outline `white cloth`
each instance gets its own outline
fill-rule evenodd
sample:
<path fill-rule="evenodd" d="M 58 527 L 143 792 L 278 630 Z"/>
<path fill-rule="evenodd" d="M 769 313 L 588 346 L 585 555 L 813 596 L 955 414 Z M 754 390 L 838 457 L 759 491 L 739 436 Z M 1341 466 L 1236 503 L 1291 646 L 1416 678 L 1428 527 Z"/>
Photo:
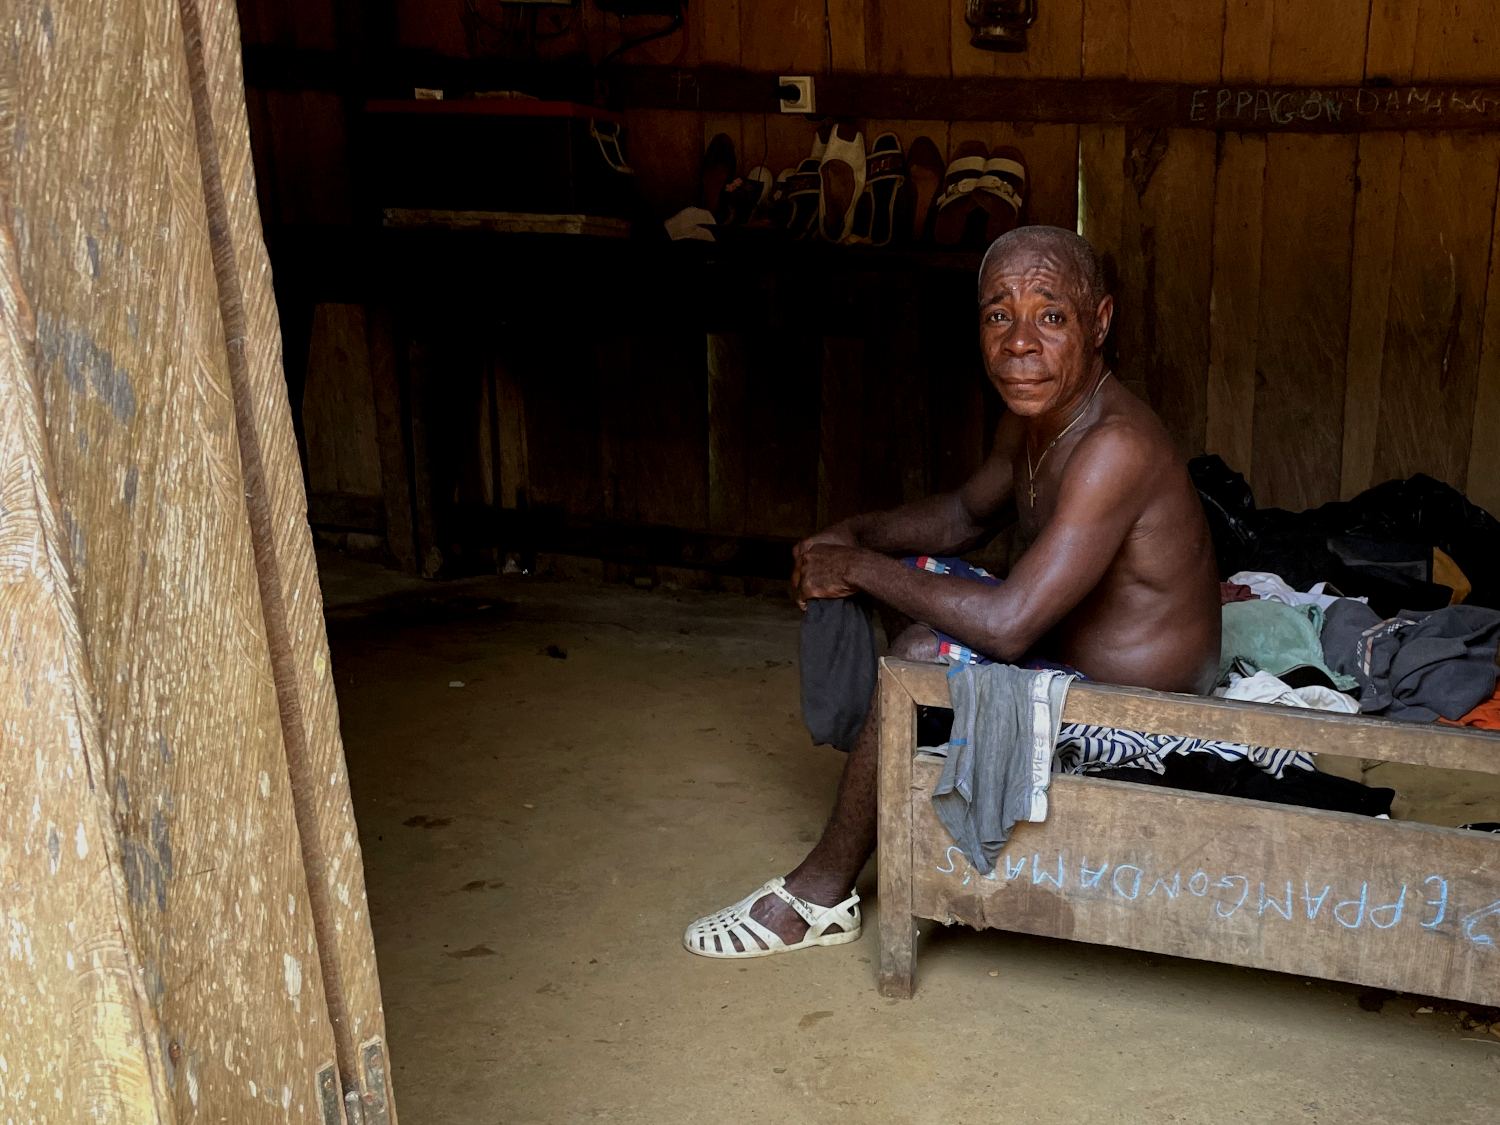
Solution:
<path fill-rule="evenodd" d="M 664 221 L 663 225 L 672 241 L 686 239 L 697 240 L 716 241 L 714 234 L 704 227 L 715 224 L 715 219 L 712 213 L 702 207 L 688 207 Z"/>
<path fill-rule="evenodd" d="M 1232 584 L 1247 586 L 1260 599 L 1277 601 L 1290 606 L 1314 604 L 1325 610 L 1333 603 L 1339 600 L 1339 596 L 1324 593 L 1326 582 L 1319 582 L 1304 593 L 1294 590 L 1277 574 L 1266 572 L 1241 571 L 1234 574 L 1227 581 Z M 1353 600 L 1367 603 L 1367 598 L 1361 597 Z"/>
<path fill-rule="evenodd" d="M 1320 685 L 1310 685 L 1294 689 L 1278 678 L 1265 671 L 1259 671 L 1249 678 L 1231 672 L 1228 685 L 1215 690 L 1213 694 L 1222 698 L 1259 702 L 1278 705 L 1351 713 L 1359 712 L 1359 703 L 1349 696 Z"/>

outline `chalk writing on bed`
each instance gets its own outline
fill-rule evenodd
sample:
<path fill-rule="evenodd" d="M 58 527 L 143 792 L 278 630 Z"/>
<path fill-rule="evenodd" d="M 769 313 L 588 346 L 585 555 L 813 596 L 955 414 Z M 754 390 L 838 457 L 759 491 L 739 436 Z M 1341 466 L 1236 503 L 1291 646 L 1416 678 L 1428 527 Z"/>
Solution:
<path fill-rule="evenodd" d="M 1018 883 L 1077 898 L 1111 901 L 1138 909 L 1190 910 L 1201 914 L 1206 921 L 1253 917 L 1259 925 L 1280 924 L 1325 926 L 1340 931 L 1390 931 L 1398 928 L 1465 939 L 1481 950 L 1494 951 L 1500 934 L 1500 900 L 1481 905 L 1464 901 L 1457 883 L 1440 874 L 1413 875 L 1404 882 L 1395 879 L 1342 885 L 1308 875 L 1264 877 L 1260 873 L 1159 869 L 1146 857 L 1134 862 L 1063 853 L 1002 854 L 993 873 L 981 877 L 956 847 L 948 847 L 937 870 L 962 886 Z"/>

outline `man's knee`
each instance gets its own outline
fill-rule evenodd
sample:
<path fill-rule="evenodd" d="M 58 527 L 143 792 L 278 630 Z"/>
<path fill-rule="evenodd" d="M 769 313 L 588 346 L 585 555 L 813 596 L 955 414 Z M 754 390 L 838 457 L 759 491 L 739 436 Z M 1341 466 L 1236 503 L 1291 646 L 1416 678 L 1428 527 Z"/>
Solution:
<path fill-rule="evenodd" d="M 939 653 L 939 642 L 933 631 L 924 625 L 912 625 L 900 633 L 890 645 L 888 655 L 894 658 L 918 662 L 934 663 L 938 661 Z"/>

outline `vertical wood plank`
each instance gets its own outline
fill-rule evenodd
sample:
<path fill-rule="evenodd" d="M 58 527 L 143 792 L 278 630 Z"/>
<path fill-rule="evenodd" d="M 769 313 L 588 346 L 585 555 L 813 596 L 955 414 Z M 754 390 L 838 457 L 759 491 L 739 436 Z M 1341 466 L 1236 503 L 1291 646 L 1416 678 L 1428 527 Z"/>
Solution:
<path fill-rule="evenodd" d="M 635 391 L 632 367 L 632 339 L 626 335 L 608 334 L 598 338 L 595 345 L 599 392 L 601 506 L 603 518 L 634 520 L 641 518 L 636 506 L 641 497 L 634 453 L 641 435 L 637 432 L 642 420 L 635 408 Z"/>
<path fill-rule="evenodd" d="M 709 529 L 717 534 L 740 535 L 745 531 L 746 508 L 746 341 L 741 335 L 709 333 L 706 338 L 709 481 Z"/>
<path fill-rule="evenodd" d="M 438 419 L 437 388 L 434 384 L 433 359 L 431 346 L 416 338 L 408 341 L 408 359 L 413 477 L 413 517 L 415 545 L 420 571 L 424 577 L 435 578 L 445 560 L 439 544 L 438 511 L 440 500 L 435 494 L 437 475 L 434 471 L 435 439 L 441 442 L 435 427 Z"/>
<path fill-rule="evenodd" d="M 1374 474 L 1376 481 L 1423 472 L 1456 486 L 1466 480 L 1478 377 L 1479 344 L 1488 267 L 1487 255 L 1494 216 L 1500 139 L 1487 135 L 1409 133 L 1405 136 L 1402 185 L 1398 207 L 1389 312 Z"/>
<path fill-rule="evenodd" d="M 1269 64 L 1269 80 L 1279 84 L 1315 82 L 1358 85 L 1362 80 L 1367 49 L 1367 35 L 1371 22 L 1371 0 L 1272 0 L 1274 29 Z M 1249 0 L 1263 3 L 1267 0 Z"/>
<path fill-rule="evenodd" d="M 1212 268 L 1215 139 L 1212 134 L 1182 130 L 1135 130 L 1127 134 L 1117 321 L 1121 375 L 1126 384 L 1145 383 L 1151 403 L 1185 456 L 1198 455 L 1204 448 L 1209 354 L 1208 334 Z"/>
<path fill-rule="evenodd" d="M 831 68 L 834 73 L 863 73 L 867 68 L 866 0 L 829 0 L 827 11 L 829 21 L 831 42 Z"/>
<path fill-rule="evenodd" d="M 1397 85 L 1411 81 L 1418 35 L 1418 24 L 1424 4 L 1408 0 L 1370 0 L 1368 32 L 1364 76 L 1366 80 L 1385 79 Z"/>
<path fill-rule="evenodd" d="M 704 66 L 739 66 L 741 62 L 740 35 L 740 14 L 741 0 L 692 0 L 689 9 L 689 18 L 693 36 L 699 41 L 698 50 Z"/>
<path fill-rule="evenodd" d="M 1500 517 L 1500 370 L 1500 222 L 1495 222 L 1489 257 L 1489 271 L 1474 420 L 1465 489 L 1468 499 Z"/>
<path fill-rule="evenodd" d="M 410 465 L 402 411 L 393 314 L 389 306 L 375 306 L 366 310 L 366 329 L 380 458 L 381 492 L 385 503 L 387 548 L 404 571 L 415 572 L 417 568 L 413 534 Z"/>
<path fill-rule="evenodd" d="M 1131 14 L 1131 0 L 1085 0 L 1083 12 L 1081 64 L 1083 76 L 1095 78 L 1122 78 L 1128 76 Z"/>
<path fill-rule="evenodd" d="M 703 531 L 708 526 L 708 427 L 706 357 L 701 336 L 682 333 L 655 333 L 632 338 L 629 355 L 633 424 L 628 439 L 633 448 L 635 474 L 631 494 L 622 505 L 643 522 Z"/>
<path fill-rule="evenodd" d="M 1398 200 L 1402 176 L 1403 136 L 1396 133 L 1368 133 L 1359 137 L 1354 226 L 1352 236 L 1351 272 L 1340 499 L 1351 499 L 1375 483 L 1373 479 L 1376 437 L 1381 405 L 1381 375 L 1384 358 Z"/>
<path fill-rule="evenodd" d="M 1412 78 L 1419 82 L 1449 81 L 1454 82 L 1495 80 L 1500 53 L 1500 19 L 1491 0 L 1420 0 L 1420 13 L 1415 28 Z"/>
<path fill-rule="evenodd" d="M 826 68 L 827 47 L 824 29 L 824 6 L 821 0 L 757 0 L 748 4 L 742 1 L 740 8 L 740 39 L 741 63 L 746 69 L 779 74 L 822 74 Z"/>
<path fill-rule="evenodd" d="M 498 493 L 499 506 L 508 509 L 523 509 L 529 506 L 527 435 L 523 382 L 515 355 L 501 343 L 492 353 L 496 399 L 499 484 Z"/>
<path fill-rule="evenodd" d="M 861 440 L 864 428 L 862 415 L 865 350 L 863 338 L 825 337 L 823 341 L 823 362 L 820 419 L 820 450 L 818 468 L 817 527 L 822 528 L 861 512 Z"/>
<path fill-rule="evenodd" d="M 935 3 L 930 0 L 885 0 L 866 9 L 867 69 L 875 73 L 909 75 L 952 75 L 951 19 L 949 3 Z"/>
<path fill-rule="evenodd" d="M 691 111 L 630 109 L 625 111 L 627 127 L 627 155 L 636 171 L 636 191 L 641 210 L 649 220 L 658 223 L 685 207 L 697 203 L 703 139 L 700 115 Z"/>
<path fill-rule="evenodd" d="M 319 304 L 315 311 L 302 407 L 307 444 L 309 490 L 316 492 L 346 492 L 373 496 L 381 492 L 380 459 L 364 310 L 361 306 L 344 304 Z"/>
<path fill-rule="evenodd" d="M 746 534 L 802 538 L 816 529 L 822 350 L 819 336 L 793 326 L 774 324 L 764 335 L 750 338 L 746 402 L 746 433 L 755 435 L 756 456 L 746 458 Z"/>
<path fill-rule="evenodd" d="M 1256 381 L 1256 349 L 1261 291 L 1262 210 L 1266 157 L 1266 137 L 1225 133 L 1220 144 L 1214 216 L 1213 273 L 1210 311 L 1210 338 L 1205 449 L 1221 456 L 1232 469 L 1247 476 L 1251 473 Z"/>
<path fill-rule="evenodd" d="M 1355 141 L 1352 136 L 1285 135 L 1266 137 L 1265 190 L 1267 221 L 1262 248 L 1260 323 L 1257 347 L 1251 485 L 1258 504 L 1299 510 L 1338 498 L 1340 488 L 1342 415 L 1345 392 Z"/>
<path fill-rule="evenodd" d="M 915 925 L 912 910 L 912 761 L 916 746 L 916 709 L 911 697 L 882 661 L 878 692 L 879 755 L 878 794 L 879 825 L 878 838 L 880 968 L 878 988 L 883 997 L 910 999 L 914 989 Z"/>
<path fill-rule="evenodd" d="M 1225 0 L 1132 0 L 1129 26 L 1128 77 L 1135 80 L 1148 80 L 1215 83 L 1219 80 L 1221 69 Z"/>

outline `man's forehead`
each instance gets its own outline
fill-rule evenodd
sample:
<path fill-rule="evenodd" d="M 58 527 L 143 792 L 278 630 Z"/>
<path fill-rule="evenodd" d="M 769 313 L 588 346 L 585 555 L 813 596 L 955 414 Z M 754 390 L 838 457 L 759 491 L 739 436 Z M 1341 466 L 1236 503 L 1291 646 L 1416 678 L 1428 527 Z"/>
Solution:
<path fill-rule="evenodd" d="M 981 285 L 981 300 L 1001 298 L 1005 293 L 1029 290 L 1047 290 L 1053 293 L 1068 292 L 1081 289 L 1083 282 L 1062 258 L 1037 249 L 1018 249 L 988 263 Z"/>

